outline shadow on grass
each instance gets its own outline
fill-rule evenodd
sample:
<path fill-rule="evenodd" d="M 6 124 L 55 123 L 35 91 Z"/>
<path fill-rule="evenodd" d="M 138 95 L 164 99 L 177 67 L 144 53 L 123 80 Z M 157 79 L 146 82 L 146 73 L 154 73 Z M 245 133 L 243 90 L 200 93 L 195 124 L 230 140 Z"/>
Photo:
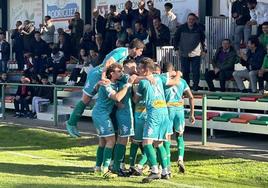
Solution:
<path fill-rule="evenodd" d="M 50 165 L 30 164 L 24 164 L 6 163 L 0 163 L 0 172 L 2 173 L 15 174 L 33 176 L 39 176 L 58 177 L 73 176 L 78 174 L 85 173 L 89 173 L 89 168 L 87 167 L 66 166 L 54 166 Z"/>
<path fill-rule="evenodd" d="M 70 185 L 66 184 L 57 185 L 51 184 L 22 184 L 14 186 L 17 188 L 26 188 L 24 187 L 30 188 L 34 187 L 35 188 L 35 187 L 42 188 L 75 188 L 73 187 L 78 188 L 99 188 L 116 187 L 124 187 L 135 188 L 138 186 L 131 186 L 127 185 L 125 186 L 119 185 L 121 186 L 115 185 L 111 185 L 107 186 L 103 185 L 104 186 L 100 185 L 84 185 L 74 184 Z"/>
<path fill-rule="evenodd" d="M 31 150 L 54 149 L 63 149 L 75 147 L 81 147 L 91 145 L 95 145 L 99 142 L 94 136 L 87 138 L 77 138 L 79 139 L 71 138 L 64 134 L 52 132 L 45 131 L 45 130 L 26 128 L 10 126 L 0 126 L 0 132 L 1 138 L 0 147 L 0 151 L 4 151 L 6 150 L 10 151 Z"/>

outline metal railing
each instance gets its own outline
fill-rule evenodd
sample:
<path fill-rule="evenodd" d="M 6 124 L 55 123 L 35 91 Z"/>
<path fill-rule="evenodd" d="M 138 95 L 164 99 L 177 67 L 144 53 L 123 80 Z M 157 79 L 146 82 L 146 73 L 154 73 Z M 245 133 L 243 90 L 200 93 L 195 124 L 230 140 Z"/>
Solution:
<path fill-rule="evenodd" d="M 1 102 L 1 106 L 2 118 L 5 119 L 5 86 L 22 86 L 39 87 L 46 87 L 53 88 L 53 110 L 54 116 L 53 114 L 54 120 L 54 126 L 58 126 L 58 108 L 57 93 L 58 89 L 75 88 L 84 88 L 80 86 L 75 86 L 57 85 L 50 85 L 34 84 L 30 84 L 12 83 L 0 83 L 1 89 L 1 96 L 2 94 Z"/>
<path fill-rule="evenodd" d="M 33 84 L 29 84 L 11 83 L 0 83 L 1 89 L 1 96 L 2 94 L 1 103 L 2 118 L 5 119 L 5 86 L 23 86 L 42 87 L 48 87 L 53 88 L 53 106 L 54 116 L 53 114 L 54 120 L 54 126 L 58 126 L 58 112 L 57 93 L 58 89 L 73 88 L 83 88 L 80 86 L 76 86 L 56 85 L 51 85 Z M 202 145 L 206 146 L 207 142 L 207 96 L 215 94 L 215 92 L 203 91 L 201 92 L 193 92 L 194 95 L 202 95 Z M 223 94 L 233 96 L 237 96 L 238 93 L 241 96 L 260 96 L 259 94 L 255 94 L 232 92 L 223 92 Z M 216 93 L 219 94 L 221 93 Z"/>

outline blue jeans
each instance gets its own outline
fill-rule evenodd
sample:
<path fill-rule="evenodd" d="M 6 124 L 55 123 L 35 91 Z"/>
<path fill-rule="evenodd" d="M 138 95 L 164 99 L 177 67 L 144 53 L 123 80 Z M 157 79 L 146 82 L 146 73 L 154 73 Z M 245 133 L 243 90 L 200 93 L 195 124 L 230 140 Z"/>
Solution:
<path fill-rule="evenodd" d="M 7 61 L 1 60 L 0 61 L 0 73 L 6 73 L 7 71 Z"/>
<path fill-rule="evenodd" d="M 195 56 L 197 57 L 180 57 L 182 70 L 183 76 L 183 77 L 186 81 L 189 86 L 190 86 L 190 73 L 192 70 L 193 80 L 193 90 L 197 91 L 200 79 L 200 73 L 201 57 L 199 56 Z"/>

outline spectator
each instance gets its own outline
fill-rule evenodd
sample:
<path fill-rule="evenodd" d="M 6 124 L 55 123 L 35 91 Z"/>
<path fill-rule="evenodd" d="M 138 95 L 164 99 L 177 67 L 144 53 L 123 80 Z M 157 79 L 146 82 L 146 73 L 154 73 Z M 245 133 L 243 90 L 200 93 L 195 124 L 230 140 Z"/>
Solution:
<path fill-rule="evenodd" d="M 149 13 L 148 10 L 145 9 L 145 2 L 144 0 L 140 0 L 138 4 L 138 9 L 136 9 L 133 11 L 133 15 L 132 26 L 133 27 L 136 22 L 136 21 L 140 21 L 144 28 L 146 29 L 148 28 L 147 26 L 149 25 L 147 25 Z"/>
<path fill-rule="evenodd" d="M 101 33 L 103 37 L 104 35 L 105 37 L 105 22 L 106 22 L 104 17 L 100 15 L 99 16 L 99 12 L 98 9 L 94 9 L 93 12 L 93 31 L 96 36 L 97 33 Z"/>
<path fill-rule="evenodd" d="M 148 38 L 148 34 L 147 32 L 143 27 L 143 26 L 140 21 L 136 21 L 135 26 L 135 31 L 133 36 L 132 39 L 136 38 L 142 41 L 146 40 L 147 36 Z"/>
<path fill-rule="evenodd" d="M 57 32 L 59 36 L 62 35 L 64 36 L 66 42 L 71 45 L 71 36 L 62 29 L 64 28 L 59 28 L 58 27 Z"/>
<path fill-rule="evenodd" d="M 99 58 L 101 62 L 109 52 L 109 49 L 105 43 L 101 34 L 96 34 L 95 36 L 96 46 L 99 54 Z"/>
<path fill-rule="evenodd" d="M 131 28 L 132 26 L 133 15 L 133 11 L 132 7 L 133 5 L 131 1 L 129 0 L 127 1 L 126 1 L 125 5 L 125 9 L 121 11 L 120 16 L 120 18 L 122 22 L 122 26 L 124 29 Z"/>
<path fill-rule="evenodd" d="M 53 24 L 50 16 L 45 16 L 45 22 L 44 24 L 40 24 L 40 32 L 42 36 L 42 38 L 45 42 L 49 44 L 50 43 L 54 43 L 54 39 L 55 27 Z"/>
<path fill-rule="evenodd" d="M 265 55 L 265 51 L 263 47 L 259 43 L 259 41 L 257 37 L 250 37 L 248 41 L 248 48 L 249 48 L 246 54 L 242 52 L 240 52 L 241 64 L 247 68 L 244 70 L 236 71 L 232 74 L 241 93 L 242 92 L 247 92 L 244 85 L 243 80 L 244 79 L 245 79 L 249 80 L 251 89 L 251 92 L 256 93 L 257 91 L 257 77 L 258 73 L 262 66 L 264 57 Z"/>
<path fill-rule="evenodd" d="M 31 117 L 34 119 L 37 118 L 37 113 L 39 113 L 39 110 L 40 104 L 45 103 L 49 103 L 53 102 L 53 88 L 51 87 L 40 87 L 39 86 L 37 95 L 33 97 L 32 102 L 32 113 Z M 43 75 L 41 79 L 41 83 L 44 85 L 51 85 L 48 81 L 48 77 L 47 75 Z"/>
<path fill-rule="evenodd" d="M 23 26 L 21 33 L 22 33 L 23 37 L 24 49 L 24 53 L 30 53 L 31 51 L 31 45 L 34 40 L 35 28 L 33 24 L 28 20 L 25 20 Z"/>
<path fill-rule="evenodd" d="M 7 73 L 3 73 L 1 74 L 0 83 L 7 83 L 8 81 L 8 77 Z"/>
<path fill-rule="evenodd" d="M 214 79 L 219 79 L 220 83 L 220 89 L 223 93 L 225 90 L 225 82 L 231 78 L 234 71 L 234 65 L 239 62 L 239 58 L 235 50 L 231 45 L 231 43 L 230 39 L 224 39 L 221 46 L 216 52 L 212 60 L 213 70 L 206 72 L 205 77 L 207 83 L 210 91 L 215 91 L 215 88 L 213 82 Z"/>
<path fill-rule="evenodd" d="M 116 23 L 119 19 L 120 18 L 118 13 L 116 11 L 116 6 L 114 5 L 110 5 L 110 12 L 105 16 L 106 20 L 106 27 L 105 39 L 105 43 L 108 43 L 109 41 L 110 50 L 114 49 L 115 48 L 115 44 L 117 39 L 117 33 L 115 29 L 115 21 Z"/>
<path fill-rule="evenodd" d="M 58 39 L 59 40 L 57 46 L 60 50 L 61 51 L 63 52 L 67 62 L 68 60 L 69 62 L 70 58 L 72 51 L 72 46 L 70 42 L 69 43 L 67 39 L 66 41 L 65 35 L 61 34 Z"/>
<path fill-rule="evenodd" d="M 81 73 L 80 73 L 83 67 L 87 65 L 89 61 L 89 58 L 86 50 L 82 48 L 81 47 L 79 55 L 79 59 L 77 59 L 77 63 L 75 68 L 72 70 L 69 80 L 66 85 L 75 85 L 77 82 L 79 76 L 81 76 Z"/>
<path fill-rule="evenodd" d="M 46 62 L 48 55 L 48 47 L 47 43 L 43 40 L 41 39 L 41 35 L 39 31 L 36 31 L 34 37 L 35 38 L 33 42 L 32 43 L 31 48 L 31 52 L 33 56 L 33 64 L 34 72 L 37 74 L 41 74 L 43 73 L 45 68 Z"/>
<path fill-rule="evenodd" d="M 190 13 L 187 18 L 187 22 L 179 27 L 177 31 L 176 32 L 174 40 L 174 47 L 180 57 L 183 75 L 184 78 L 188 84 L 189 86 L 190 84 L 190 68 L 192 68 L 193 78 L 193 90 L 197 92 L 200 78 L 200 73 L 201 55 L 206 51 L 205 48 L 205 36 L 203 28 L 197 23 L 197 17 L 194 13 Z"/>
<path fill-rule="evenodd" d="M 153 57 L 156 57 L 156 47 L 159 47 L 166 46 L 170 45 L 170 32 L 168 28 L 168 27 L 161 23 L 161 19 L 158 17 L 153 19 L 153 28 L 151 28 L 149 32 L 150 40 L 150 41 L 153 46 Z"/>
<path fill-rule="evenodd" d="M 23 37 L 21 33 L 22 27 L 22 23 L 21 21 L 17 21 L 16 24 L 16 30 L 15 28 L 12 32 L 11 39 L 13 40 L 13 44 L 12 49 L 13 53 L 15 53 L 15 58 L 18 65 L 18 70 L 22 71 L 24 68 L 24 53 L 23 55 L 24 48 Z"/>
<path fill-rule="evenodd" d="M 259 39 L 260 43 L 264 46 L 262 47 L 266 47 L 268 44 L 268 22 L 264 22 L 262 25 L 262 29 L 263 33 L 260 35 Z"/>
<path fill-rule="evenodd" d="M 156 18 L 161 18 L 161 14 L 160 10 L 156 9 L 154 6 L 154 4 L 152 0 L 148 0 L 150 1 L 147 1 L 148 11 L 149 9 L 148 16 L 148 28 L 152 28 L 153 26 L 153 19 Z"/>
<path fill-rule="evenodd" d="M 268 79 L 268 44 L 266 47 L 267 51 L 267 53 L 264 58 L 262 66 L 258 73 L 258 77 L 259 87 L 260 93 L 262 93 L 263 95 L 264 91 L 264 80 L 266 81 L 266 85 L 267 85 Z"/>
<path fill-rule="evenodd" d="M 32 54 L 29 53 L 25 55 L 24 60 L 25 65 L 24 72 L 23 72 L 26 77 L 30 78 L 35 74 L 34 69 L 33 62 L 33 58 Z"/>
<path fill-rule="evenodd" d="M 134 37 L 134 33 L 132 29 L 133 28 L 128 28 L 126 29 L 127 37 L 127 45 L 126 43 L 127 47 L 131 41 L 136 37 Z"/>
<path fill-rule="evenodd" d="M 251 28 L 247 23 L 250 19 L 249 9 L 247 7 L 247 0 L 236 0 L 232 5 L 232 11 L 231 9 L 232 16 L 235 20 L 236 26 L 235 24 L 234 42 L 234 46 L 237 51 L 239 51 L 241 41 L 243 41 L 243 43 L 247 43 L 249 37 L 251 33 Z"/>
<path fill-rule="evenodd" d="M 88 24 L 84 26 L 84 31 L 85 29 L 83 36 L 80 41 L 80 48 L 83 48 L 87 50 L 87 51 L 93 48 L 94 48 L 95 44 L 94 33 L 91 27 L 92 26 Z"/>
<path fill-rule="evenodd" d="M 257 34 L 259 37 L 260 33 L 261 35 L 262 29 L 261 27 L 264 22 L 268 21 L 268 4 L 266 3 L 261 2 L 257 2 L 257 0 L 248 0 L 247 2 L 247 6 L 249 9 L 251 18 L 250 21 L 247 22 L 247 25 L 252 26 L 256 25 L 258 29 L 257 30 Z"/>
<path fill-rule="evenodd" d="M 178 24 L 176 15 L 172 12 L 173 4 L 171 3 L 165 3 L 164 8 L 165 6 L 165 14 L 163 14 L 161 19 L 163 24 L 167 26 L 169 29 L 172 36 L 174 36 L 176 31 L 177 24 Z"/>
<path fill-rule="evenodd" d="M 72 18 L 69 22 L 69 28 L 71 31 L 71 37 L 73 48 L 74 55 L 76 55 L 78 47 L 79 47 L 80 40 L 83 35 L 84 27 L 84 21 L 80 18 L 80 14 L 79 12 L 75 12 L 74 17 L 75 18 Z"/>
<path fill-rule="evenodd" d="M 121 23 L 120 21 L 116 21 L 114 24 L 114 27 L 117 33 L 117 40 L 119 40 L 123 42 L 125 44 L 127 41 L 127 35 L 126 31 L 122 28 Z"/>
<path fill-rule="evenodd" d="M 65 73 L 66 69 L 66 59 L 63 52 L 58 49 L 60 48 L 54 47 L 52 51 L 51 57 L 49 58 L 48 59 L 48 63 L 47 67 L 45 71 L 47 73 L 52 73 L 53 77 L 53 84 L 56 84 L 58 74 L 60 74 Z"/>
<path fill-rule="evenodd" d="M 5 39 L 5 34 L 4 32 L 0 32 L 0 73 L 6 73 L 7 71 L 7 64 L 10 58 L 10 45 Z"/>
<path fill-rule="evenodd" d="M 22 86 L 20 85 L 17 90 L 14 101 L 15 113 L 15 117 L 30 117 L 30 112 L 29 105 L 31 102 L 32 95 L 30 87 L 25 85 Z M 24 76 L 22 76 L 21 79 L 21 84 L 28 84 L 30 83 L 30 79 Z"/>

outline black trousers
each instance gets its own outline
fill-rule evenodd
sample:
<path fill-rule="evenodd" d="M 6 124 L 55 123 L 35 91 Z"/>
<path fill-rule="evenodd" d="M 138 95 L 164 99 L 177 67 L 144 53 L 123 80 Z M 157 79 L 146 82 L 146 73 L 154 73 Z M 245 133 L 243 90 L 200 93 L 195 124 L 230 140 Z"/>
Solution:
<path fill-rule="evenodd" d="M 23 113 L 30 112 L 29 105 L 31 102 L 29 98 L 28 100 L 24 97 L 20 97 L 20 99 L 18 100 L 14 99 L 14 102 L 15 112 L 19 112 Z"/>
<path fill-rule="evenodd" d="M 259 89 L 262 90 L 264 89 L 264 81 L 268 82 L 268 72 L 267 72 L 263 74 L 263 77 L 258 77 Z"/>
<path fill-rule="evenodd" d="M 215 88 L 213 82 L 214 79 L 219 79 L 220 83 L 220 89 L 223 93 L 225 90 L 225 85 L 226 81 L 232 78 L 232 75 L 233 71 L 219 71 L 216 75 L 214 71 L 215 70 L 212 70 L 205 73 L 205 79 L 208 85 L 210 91 L 215 91 Z"/>

